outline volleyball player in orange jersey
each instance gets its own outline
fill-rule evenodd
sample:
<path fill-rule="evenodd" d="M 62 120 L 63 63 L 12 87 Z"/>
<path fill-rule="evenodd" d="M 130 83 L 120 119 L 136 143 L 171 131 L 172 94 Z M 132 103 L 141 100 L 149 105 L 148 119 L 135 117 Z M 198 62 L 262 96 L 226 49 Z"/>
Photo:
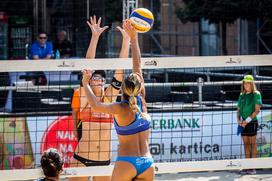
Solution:
<path fill-rule="evenodd" d="M 74 131 L 78 140 L 78 145 L 75 151 L 73 160 L 71 165 L 72 167 L 93 166 L 109 165 L 111 157 L 111 133 L 113 118 L 110 114 L 106 114 L 93 112 L 91 107 L 88 103 L 83 86 L 76 90 L 73 97 L 72 106 L 74 125 L 78 128 L 82 127 L 82 131 L 79 129 Z M 111 102 L 115 102 L 118 94 L 119 94 L 124 72 L 123 70 L 116 70 L 111 84 L 104 90 L 105 79 L 106 75 L 104 70 L 96 70 L 89 81 L 90 86 L 97 97 L 98 101 L 110 103 Z M 87 22 L 92 32 L 92 36 L 86 56 L 86 58 L 94 59 L 98 41 L 101 34 L 104 31 L 108 28 L 107 26 L 100 28 L 101 18 L 96 21 L 96 17 L 94 16 Z M 116 28 L 122 33 L 122 46 L 119 58 L 127 58 L 129 53 L 129 44 L 130 38 L 122 28 L 118 27 Z M 110 180 L 110 177 L 101 177 L 93 177 L 93 181 L 101 180 L 105 181 Z M 75 177 L 69 180 L 88 180 L 87 176 L 83 178 Z"/>

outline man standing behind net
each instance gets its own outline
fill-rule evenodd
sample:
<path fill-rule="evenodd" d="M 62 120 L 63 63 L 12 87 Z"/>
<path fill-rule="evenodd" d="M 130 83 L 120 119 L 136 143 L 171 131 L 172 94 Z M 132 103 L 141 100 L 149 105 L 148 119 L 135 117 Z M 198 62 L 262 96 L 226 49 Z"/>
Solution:
<path fill-rule="evenodd" d="M 71 167 L 96 166 L 109 165 L 111 158 L 111 132 L 113 120 L 112 115 L 93 112 L 92 109 L 87 100 L 84 89 L 82 86 L 74 92 L 72 103 L 72 110 L 74 126 L 78 129 L 74 131 L 78 138 L 78 145 L 75 151 Z M 96 70 L 89 81 L 89 83 L 93 91 L 99 99 L 99 101 L 107 103 L 111 102 L 115 102 L 120 90 L 124 72 L 123 70 L 116 70 L 111 84 L 104 90 L 105 78 L 105 70 Z M 92 32 L 92 38 L 85 58 L 94 58 L 95 56 L 97 44 L 100 36 L 103 31 L 109 27 L 106 26 L 102 28 L 100 27 L 101 19 L 100 17 L 97 22 L 95 15 L 87 22 Z M 129 49 L 129 44 L 130 38 L 122 28 L 118 27 L 118 29 L 121 33 L 123 38 L 121 51 L 119 57 L 124 58 L 128 57 Z M 93 177 L 93 181 L 109 181 L 110 177 L 101 176 L 99 177 Z M 88 177 L 75 177 L 68 180 L 78 180 L 82 181 L 84 180 L 88 180 Z"/>

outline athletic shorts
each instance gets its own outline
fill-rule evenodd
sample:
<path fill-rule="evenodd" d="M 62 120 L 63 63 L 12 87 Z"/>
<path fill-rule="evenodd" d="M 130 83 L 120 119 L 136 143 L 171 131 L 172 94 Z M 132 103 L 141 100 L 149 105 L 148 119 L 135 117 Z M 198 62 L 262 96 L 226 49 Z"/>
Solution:
<path fill-rule="evenodd" d="M 243 136 L 253 136 L 257 135 L 258 123 L 258 121 L 252 121 L 248 123 L 243 130 L 241 134 Z"/>

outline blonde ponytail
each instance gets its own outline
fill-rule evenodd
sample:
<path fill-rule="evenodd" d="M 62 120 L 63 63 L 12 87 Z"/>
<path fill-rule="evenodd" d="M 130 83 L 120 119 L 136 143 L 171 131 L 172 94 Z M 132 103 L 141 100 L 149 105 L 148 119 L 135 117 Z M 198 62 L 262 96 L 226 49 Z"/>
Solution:
<path fill-rule="evenodd" d="M 137 100 L 135 96 L 130 96 L 129 98 L 129 102 L 130 108 L 131 108 L 133 112 L 137 113 L 141 113 L 141 112 L 137 104 Z"/>
<path fill-rule="evenodd" d="M 130 96 L 129 98 L 129 102 L 130 108 L 131 108 L 133 112 L 138 113 L 142 116 L 141 117 L 148 121 L 151 121 L 151 118 L 149 114 L 141 112 L 139 106 L 137 104 L 137 98 L 134 96 Z"/>
<path fill-rule="evenodd" d="M 142 117 L 147 120 L 150 120 L 150 116 L 148 114 L 144 113 L 141 112 L 139 107 L 137 104 L 137 96 L 140 94 L 141 90 L 141 84 L 138 78 L 137 79 L 138 75 L 134 73 L 132 73 L 124 80 L 121 87 L 122 87 L 122 91 L 124 95 L 129 102 L 130 107 L 134 113 L 138 113 L 141 114 Z"/>

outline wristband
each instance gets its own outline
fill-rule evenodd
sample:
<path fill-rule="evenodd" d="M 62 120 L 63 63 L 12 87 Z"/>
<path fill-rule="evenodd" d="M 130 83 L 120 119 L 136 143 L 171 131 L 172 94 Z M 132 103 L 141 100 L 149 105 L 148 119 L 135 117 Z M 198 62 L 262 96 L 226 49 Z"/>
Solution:
<path fill-rule="evenodd" d="M 117 80 L 114 76 L 112 79 L 111 86 L 116 89 L 119 90 L 121 88 L 122 82 Z"/>
<path fill-rule="evenodd" d="M 247 117 L 245 121 L 248 123 L 252 120 L 250 117 L 251 116 Z"/>

